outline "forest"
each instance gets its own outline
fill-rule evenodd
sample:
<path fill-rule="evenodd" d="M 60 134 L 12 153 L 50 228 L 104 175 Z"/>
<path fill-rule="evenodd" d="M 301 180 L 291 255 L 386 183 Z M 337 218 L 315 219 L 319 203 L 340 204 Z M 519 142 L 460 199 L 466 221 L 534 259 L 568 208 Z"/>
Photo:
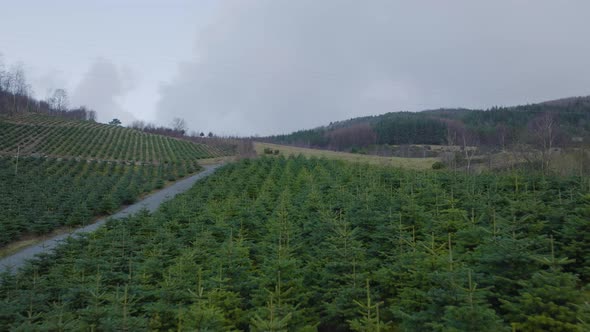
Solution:
<path fill-rule="evenodd" d="M 260 139 L 267 142 L 344 151 L 376 145 L 399 145 L 416 144 L 439 145 L 462 145 L 464 138 L 466 144 L 473 146 L 482 146 L 494 149 L 502 149 L 519 144 L 538 145 L 539 123 L 548 118 L 555 124 L 553 136 L 556 147 L 572 147 L 572 140 L 590 140 L 590 97 L 575 97 L 541 103 L 509 107 L 494 107 L 484 110 L 458 109 L 441 109 L 418 112 L 392 112 L 380 115 L 355 118 L 343 121 L 338 121 L 314 129 L 302 130 L 288 134 L 265 137 Z"/>
<path fill-rule="evenodd" d="M 532 172 L 488 173 L 477 175 L 448 171 L 415 171 L 322 159 L 278 156 L 244 160 L 227 165 L 185 193 L 163 204 L 154 214 L 144 212 L 120 221 L 112 221 L 98 231 L 68 241 L 53 252 L 38 258 L 16 273 L 4 272 L 0 278 L 0 325 L 10 330 L 38 330 L 283 331 L 584 331 L 590 330 L 589 282 L 590 278 L 590 178 L 548 176 Z"/>

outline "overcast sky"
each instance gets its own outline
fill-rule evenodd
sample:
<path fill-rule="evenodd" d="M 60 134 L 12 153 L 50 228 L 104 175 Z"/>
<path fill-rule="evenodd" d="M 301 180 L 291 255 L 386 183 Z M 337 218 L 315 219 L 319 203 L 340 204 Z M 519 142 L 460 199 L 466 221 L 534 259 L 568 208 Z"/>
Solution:
<path fill-rule="evenodd" d="M 97 110 L 100 122 L 117 117 L 127 123 L 136 118 L 168 125 L 175 116 L 185 118 L 191 129 L 222 134 L 275 134 L 326 124 L 332 121 L 393 111 L 414 111 L 443 107 L 487 108 L 496 105 L 512 105 L 565 97 L 590 94 L 590 1 L 518 0 L 469 1 L 395 1 L 297 0 L 233 1 L 68 0 L 4 1 L 0 6 L 0 50 L 5 64 L 23 63 L 38 98 L 45 98 L 51 89 L 65 87 L 69 92 L 72 106 L 85 105 Z"/>

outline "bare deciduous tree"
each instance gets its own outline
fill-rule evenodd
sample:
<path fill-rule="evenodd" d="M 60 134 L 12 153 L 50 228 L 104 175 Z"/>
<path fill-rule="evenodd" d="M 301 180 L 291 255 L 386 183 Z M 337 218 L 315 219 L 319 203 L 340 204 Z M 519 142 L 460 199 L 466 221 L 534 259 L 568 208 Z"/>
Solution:
<path fill-rule="evenodd" d="M 4 91 L 4 80 L 6 77 L 6 73 L 2 55 L 0 52 L 0 92 Z"/>
<path fill-rule="evenodd" d="M 136 120 L 132 122 L 129 127 L 135 129 L 140 130 L 144 130 L 146 127 L 146 125 L 144 121 L 138 120 Z"/>
<path fill-rule="evenodd" d="M 540 149 L 541 155 L 541 161 L 542 171 L 544 172 L 548 171 L 551 154 L 558 132 L 558 125 L 556 117 L 552 112 L 545 112 L 540 114 L 529 122 L 528 128 L 531 135 L 534 139 L 534 145 Z"/>
<path fill-rule="evenodd" d="M 12 74 L 14 82 L 13 93 L 18 95 L 22 95 L 23 96 L 27 94 L 27 86 L 25 74 L 22 64 L 17 64 L 19 65 L 14 66 L 12 71 L 13 73 Z"/>
<path fill-rule="evenodd" d="M 505 124 L 501 123 L 496 126 L 496 133 L 498 138 L 498 142 L 502 149 L 502 151 L 505 151 L 506 145 L 506 141 L 508 134 L 508 128 Z"/>
<path fill-rule="evenodd" d="M 172 122 L 171 123 L 171 127 L 175 130 L 184 134 L 188 128 L 187 129 L 187 124 L 185 120 L 181 118 L 174 118 Z"/>
<path fill-rule="evenodd" d="M 94 122 L 96 122 L 96 111 L 92 110 L 88 110 L 87 113 L 86 120 Z"/>
<path fill-rule="evenodd" d="M 239 159 L 255 157 L 256 155 L 256 151 L 255 151 L 253 142 L 249 139 L 238 139 L 237 142 L 236 154 Z"/>
<path fill-rule="evenodd" d="M 479 144 L 478 145 L 477 135 L 467 130 L 463 130 L 461 134 L 462 148 L 466 162 L 467 162 L 466 167 L 467 172 L 471 172 L 471 163 L 474 156 L 477 152 Z"/>
<path fill-rule="evenodd" d="M 50 104 L 52 109 L 60 111 L 66 111 L 68 107 L 68 97 L 67 93 L 65 89 L 56 89 L 53 93 L 52 97 L 48 100 L 49 104 Z"/>

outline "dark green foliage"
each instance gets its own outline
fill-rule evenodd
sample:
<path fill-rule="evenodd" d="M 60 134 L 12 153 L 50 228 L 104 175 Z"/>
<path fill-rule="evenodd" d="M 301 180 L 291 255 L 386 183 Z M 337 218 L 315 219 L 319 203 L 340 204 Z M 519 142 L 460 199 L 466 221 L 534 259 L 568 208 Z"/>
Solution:
<path fill-rule="evenodd" d="M 46 116 L 34 114 L 25 114 L 12 117 L 0 117 L 0 152 L 16 155 L 20 151 L 20 156 L 33 154 L 46 156 L 116 161 L 151 163 L 158 164 L 162 163 L 191 164 L 197 159 L 215 157 L 234 154 L 229 149 L 182 140 L 143 132 L 133 129 L 106 125 L 88 121 L 72 121 L 58 117 Z"/>
<path fill-rule="evenodd" d="M 587 255 L 586 228 L 589 186 L 586 180 L 518 174 L 484 174 L 476 176 L 447 172 L 416 172 L 326 160 L 278 157 L 244 161 L 227 165 L 189 191 L 168 202 L 152 215 L 144 212 L 119 222 L 113 221 L 96 232 L 58 247 L 56 252 L 33 262 L 15 276 L 0 275 L 0 326 L 10 329 L 136 330 L 227 331 L 511 331 L 584 331 L 588 328 Z"/>
<path fill-rule="evenodd" d="M 402 113 L 388 113 L 380 116 L 379 121 L 376 121 L 373 127 L 378 139 L 378 144 L 393 144 L 397 145 L 402 144 L 445 144 L 446 125 L 435 118 L 428 116 L 419 115 L 419 113 Z"/>
<path fill-rule="evenodd" d="M 109 125 L 119 126 L 121 125 L 121 121 L 119 119 L 115 118 L 113 119 L 109 122 Z"/>
<path fill-rule="evenodd" d="M 436 170 L 443 169 L 446 167 L 445 164 L 439 161 L 432 163 L 432 169 Z"/>
<path fill-rule="evenodd" d="M 163 186 L 166 179 L 175 177 L 185 169 L 175 163 L 171 166 L 136 165 L 102 162 L 93 162 L 25 157 L 20 157 L 18 163 L 18 174 L 15 174 L 15 158 L 0 157 L 0 246 L 16 240 L 26 234 L 43 234 L 51 231 L 60 226 L 77 226 L 90 222 L 93 217 L 114 212 L 122 205 L 134 203 L 141 193 L 140 186 L 147 192 Z M 194 169 L 200 167 L 195 164 Z"/>
<path fill-rule="evenodd" d="M 554 129 L 555 139 L 554 146 L 563 146 L 571 143 L 573 137 L 582 138 L 585 142 L 590 136 L 590 97 L 568 99 L 547 103 L 524 105 L 513 107 L 494 107 L 486 110 L 456 109 L 441 109 L 418 112 L 392 112 L 374 116 L 359 117 L 343 121 L 339 121 L 314 129 L 296 131 L 292 134 L 271 136 L 264 139 L 269 142 L 309 147 L 333 149 L 348 151 L 352 149 L 365 148 L 373 144 L 386 146 L 390 145 L 427 144 L 440 145 L 444 144 L 461 145 L 462 134 L 467 133 L 469 144 L 474 144 L 502 149 L 515 143 L 538 143 L 538 138 L 531 131 L 530 125 L 535 118 L 544 113 L 552 115 L 557 125 Z M 376 139 L 357 142 L 353 139 L 342 140 L 336 133 L 346 130 L 349 138 L 356 136 L 360 133 L 358 129 L 360 125 L 369 126 Z"/>
<path fill-rule="evenodd" d="M 114 212 L 123 205 L 132 204 L 144 193 L 164 187 L 166 181 L 175 181 L 199 170 L 198 159 L 227 155 L 231 151 L 209 145 L 199 144 L 163 136 L 145 133 L 132 129 L 100 124 L 93 121 L 75 121 L 55 116 L 23 113 L 10 116 L 0 116 L 0 247 L 27 235 L 43 234 L 65 225 L 74 226 L 89 222 L 93 217 Z"/>

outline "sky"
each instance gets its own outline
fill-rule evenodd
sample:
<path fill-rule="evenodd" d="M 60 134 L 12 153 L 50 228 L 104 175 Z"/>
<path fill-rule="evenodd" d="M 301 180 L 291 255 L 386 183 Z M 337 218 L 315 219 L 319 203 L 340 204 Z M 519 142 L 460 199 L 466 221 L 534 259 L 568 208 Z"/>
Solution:
<path fill-rule="evenodd" d="M 485 108 L 530 103 L 571 96 L 590 95 L 590 19 L 590 0 L 506 0 L 484 1 L 462 0 L 421 0 L 407 1 L 385 0 L 350 1 L 346 0 L 194 0 L 102 0 L 0 1 L 0 54 L 5 65 L 22 64 L 38 98 L 46 98 L 54 88 L 67 88 L 71 106 L 85 105 L 97 111 L 99 121 L 106 122 L 117 117 L 127 124 L 138 119 L 167 126 L 176 117 L 185 119 L 190 129 L 225 135 L 263 135 L 284 133 L 327 124 L 333 121 L 394 111 L 415 111 L 444 107 Z"/>

